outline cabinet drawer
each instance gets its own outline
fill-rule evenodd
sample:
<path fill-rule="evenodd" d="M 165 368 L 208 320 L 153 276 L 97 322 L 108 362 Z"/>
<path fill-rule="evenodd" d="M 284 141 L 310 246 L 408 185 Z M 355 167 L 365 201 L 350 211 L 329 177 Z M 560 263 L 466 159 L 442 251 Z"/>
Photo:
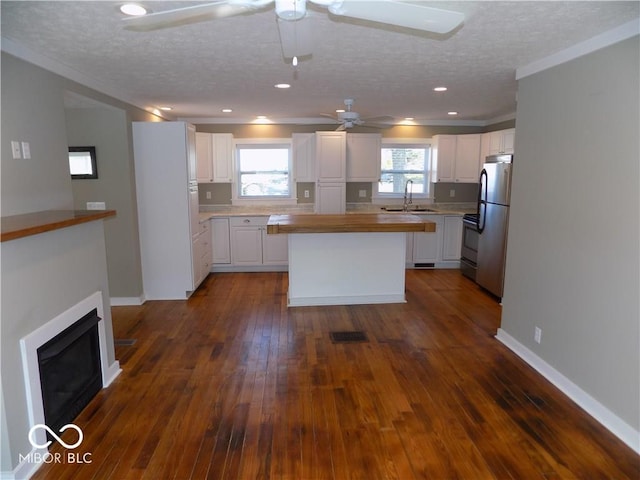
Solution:
<path fill-rule="evenodd" d="M 234 227 L 249 226 L 266 226 L 268 222 L 269 217 L 265 216 L 247 216 L 245 217 L 232 217 L 229 219 L 230 223 L 230 226 Z"/>

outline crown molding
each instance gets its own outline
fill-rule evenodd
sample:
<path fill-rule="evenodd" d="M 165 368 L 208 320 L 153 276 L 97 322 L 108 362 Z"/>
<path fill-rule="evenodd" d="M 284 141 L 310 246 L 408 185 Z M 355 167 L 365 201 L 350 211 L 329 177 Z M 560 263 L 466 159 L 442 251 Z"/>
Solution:
<path fill-rule="evenodd" d="M 522 67 L 516 69 L 516 80 L 518 80 L 588 54 L 619 42 L 640 34 L 640 17 L 623 24 L 618 27 L 598 35 L 580 43 Z"/>

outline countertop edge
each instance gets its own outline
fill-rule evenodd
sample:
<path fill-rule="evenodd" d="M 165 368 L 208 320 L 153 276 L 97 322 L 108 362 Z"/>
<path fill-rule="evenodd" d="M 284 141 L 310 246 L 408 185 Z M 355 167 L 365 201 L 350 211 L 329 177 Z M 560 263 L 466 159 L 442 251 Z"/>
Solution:
<path fill-rule="evenodd" d="M 403 216 L 384 214 L 366 214 L 356 215 L 352 214 L 336 215 L 288 215 L 271 215 L 267 227 L 267 234 L 330 233 L 367 233 L 376 232 L 380 233 L 419 232 L 433 232 L 436 228 L 435 223 L 423 220 L 411 214 L 401 215 Z"/>
<path fill-rule="evenodd" d="M 116 215 L 116 210 L 50 210 L 25 214 L 1 217 L 0 242 L 8 241 L 35 235 L 72 226 L 108 218 Z"/>

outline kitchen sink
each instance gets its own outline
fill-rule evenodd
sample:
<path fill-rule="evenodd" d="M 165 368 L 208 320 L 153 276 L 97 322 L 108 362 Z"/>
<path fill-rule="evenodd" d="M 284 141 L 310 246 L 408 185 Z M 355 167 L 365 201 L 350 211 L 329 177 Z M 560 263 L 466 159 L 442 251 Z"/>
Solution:
<path fill-rule="evenodd" d="M 388 206 L 386 207 L 381 207 L 381 209 L 390 212 L 408 212 L 406 213 L 415 212 L 436 212 L 436 210 L 421 206 L 411 206 L 406 210 L 400 206 Z"/>

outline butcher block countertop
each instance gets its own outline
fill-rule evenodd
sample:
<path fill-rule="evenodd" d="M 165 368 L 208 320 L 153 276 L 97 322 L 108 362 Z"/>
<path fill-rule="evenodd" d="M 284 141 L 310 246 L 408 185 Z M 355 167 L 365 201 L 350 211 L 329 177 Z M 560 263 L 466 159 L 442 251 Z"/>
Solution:
<path fill-rule="evenodd" d="M 116 210 L 50 210 L 33 213 L 1 217 L 0 241 L 7 241 L 38 234 L 80 224 L 115 216 Z"/>
<path fill-rule="evenodd" d="M 336 215 L 314 214 L 289 214 L 287 215 L 270 215 L 267 227 L 267 234 L 307 233 L 348 233 L 371 232 L 435 232 L 436 224 L 411 214 L 354 214 Z"/>

